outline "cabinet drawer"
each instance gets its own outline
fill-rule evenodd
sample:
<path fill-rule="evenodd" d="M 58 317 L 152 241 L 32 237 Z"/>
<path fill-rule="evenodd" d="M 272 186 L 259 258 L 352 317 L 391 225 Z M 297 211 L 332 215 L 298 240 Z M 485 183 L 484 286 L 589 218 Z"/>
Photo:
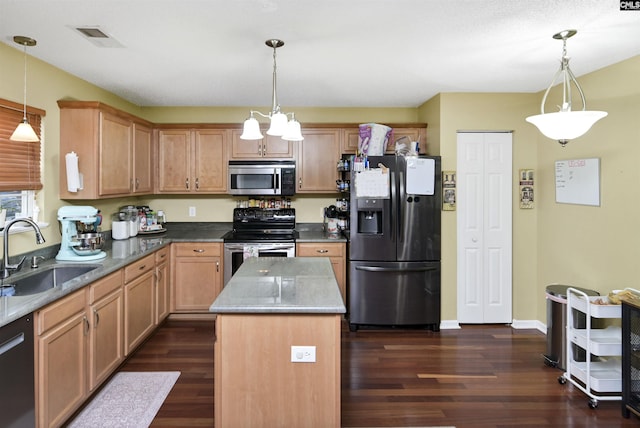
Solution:
<path fill-rule="evenodd" d="M 221 256 L 221 243 L 207 243 L 203 242 L 201 243 L 177 243 L 172 245 L 175 245 L 175 255 L 178 257 L 200 257 Z"/>
<path fill-rule="evenodd" d="M 37 334 L 40 335 L 76 314 L 84 312 L 86 301 L 85 289 L 82 289 L 53 303 L 38 311 L 37 322 Z"/>
<path fill-rule="evenodd" d="M 160 264 L 169 260 L 169 246 L 165 246 L 165 247 L 155 252 L 155 261 L 156 265 Z"/>
<path fill-rule="evenodd" d="M 154 258 L 154 254 L 151 254 L 131 264 L 124 268 L 124 279 L 125 283 L 128 283 L 139 276 L 145 273 L 150 271 L 154 268 L 155 264 Z"/>
<path fill-rule="evenodd" d="M 299 243 L 297 246 L 297 250 L 296 255 L 302 257 L 344 257 L 344 249 L 345 245 L 341 243 Z"/>
<path fill-rule="evenodd" d="M 122 279 L 122 269 L 115 272 L 91 284 L 89 291 L 89 304 L 92 304 L 97 301 L 101 299 L 101 298 L 122 287 L 123 284 Z"/>

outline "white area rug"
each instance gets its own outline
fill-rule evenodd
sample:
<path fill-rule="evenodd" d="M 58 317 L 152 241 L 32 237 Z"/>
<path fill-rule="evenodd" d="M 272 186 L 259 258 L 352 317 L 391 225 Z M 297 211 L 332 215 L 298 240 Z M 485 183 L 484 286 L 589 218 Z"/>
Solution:
<path fill-rule="evenodd" d="M 116 374 L 102 390 L 96 395 L 88 406 L 70 423 L 69 427 L 76 428 L 105 428 L 109 427 L 120 428 L 140 428 L 149 426 L 175 383 L 180 375 L 180 372 L 121 372 Z"/>

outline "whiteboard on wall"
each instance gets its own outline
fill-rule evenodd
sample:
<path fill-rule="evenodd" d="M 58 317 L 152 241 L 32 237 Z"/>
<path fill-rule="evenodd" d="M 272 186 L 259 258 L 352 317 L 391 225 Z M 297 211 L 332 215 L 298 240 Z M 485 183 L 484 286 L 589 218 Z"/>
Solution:
<path fill-rule="evenodd" d="M 600 158 L 592 158 L 590 159 L 578 159 L 555 161 L 556 202 L 561 203 L 600 206 Z"/>

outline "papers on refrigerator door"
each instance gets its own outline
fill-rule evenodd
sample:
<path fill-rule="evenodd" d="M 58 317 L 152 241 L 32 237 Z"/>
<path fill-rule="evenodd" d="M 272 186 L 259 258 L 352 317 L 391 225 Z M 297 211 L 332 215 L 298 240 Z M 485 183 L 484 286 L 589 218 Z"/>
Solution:
<path fill-rule="evenodd" d="M 355 173 L 355 185 L 356 197 L 362 197 L 380 198 L 389 199 L 389 173 L 387 168 L 375 168 Z"/>
<path fill-rule="evenodd" d="M 407 167 L 406 174 L 406 194 L 425 195 L 434 195 L 435 189 L 435 159 L 427 159 L 407 157 L 406 162 Z"/>

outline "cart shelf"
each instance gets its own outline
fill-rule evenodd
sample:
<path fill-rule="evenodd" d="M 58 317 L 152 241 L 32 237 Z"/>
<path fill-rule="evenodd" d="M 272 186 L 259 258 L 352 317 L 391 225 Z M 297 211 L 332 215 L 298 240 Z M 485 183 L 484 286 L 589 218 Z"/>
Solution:
<path fill-rule="evenodd" d="M 569 381 L 589 397 L 589 407 L 596 408 L 599 400 L 622 400 L 622 373 L 620 357 L 622 353 L 621 327 L 611 326 L 604 328 L 593 328 L 593 318 L 606 319 L 621 319 L 621 305 L 605 304 L 609 301 L 602 302 L 603 297 L 591 296 L 577 289 L 569 287 L 567 291 L 567 337 L 566 344 L 568 364 L 566 372 L 558 379 L 561 384 Z M 575 310 L 585 314 L 586 328 L 575 328 L 573 315 Z M 583 349 L 586 361 L 579 361 L 574 354 L 574 344 Z"/>
<path fill-rule="evenodd" d="M 590 348 L 592 354 L 598 356 L 621 355 L 622 349 L 622 345 L 621 341 L 622 333 L 621 327 L 612 326 L 602 329 L 571 329 L 571 341 L 584 349 Z"/>

